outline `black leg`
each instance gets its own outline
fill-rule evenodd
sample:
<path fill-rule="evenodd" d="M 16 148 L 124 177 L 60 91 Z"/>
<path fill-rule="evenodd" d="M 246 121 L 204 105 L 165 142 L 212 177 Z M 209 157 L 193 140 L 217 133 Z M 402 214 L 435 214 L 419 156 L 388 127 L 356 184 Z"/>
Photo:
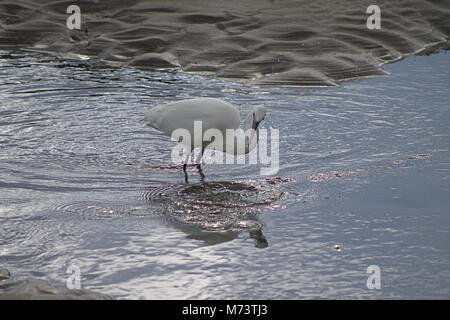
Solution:
<path fill-rule="evenodd" d="M 202 148 L 200 152 L 199 156 L 196 162 L 197 162 L 197 168 L 199 172 L 201 178 L 200 181 L 203 182 L 204 182 L 205 176 L 202 171 L 201 166 L 201 162 L 204 152 L 205 148 Z"/>
<path fill-rule="evenodd" d="M 199 172 L 201 178 L 201 182 L 203 182 L 205 177 L 205 176 L 202 171 L 201 166 L 201 162 L 204 152 L 205 148 L 202 148 L 196 160 L 197 166 L 197 168 Z"/>
<path fill-rule="evenodd" d="M 183 169 L 185 176 L 185 182 L 188 183 L 188 179 L 187 170 L 186 171 L 187 167 L 188 160 L 192 152 L 192 151 L 189 153 L 188 154 L 183 165 Z"/>
<path fill-rule="evenodd" d="M 183 170 L 185 175 L 185 182 L 188 183 L 188 177 L 186 169 L 187 165 L 186 162 L 183 166 Z"/>
<path fill-rule="evenodd" d="M 204 182 L 205 176 L 202 171 L 202 169 L 200 165 L 201 164 L 197 164 L 197 168 L 199 172 L 200 176 L 200 181 L 203 182 Z"/>

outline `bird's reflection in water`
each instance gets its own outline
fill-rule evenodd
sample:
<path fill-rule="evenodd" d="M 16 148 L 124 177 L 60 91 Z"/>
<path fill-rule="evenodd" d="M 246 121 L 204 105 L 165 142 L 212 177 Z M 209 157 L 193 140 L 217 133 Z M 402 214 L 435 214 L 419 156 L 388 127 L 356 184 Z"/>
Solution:
<path fill-rule="evenodd" d="M 188 238 L 201 240 L 207 244 L 217 244 L 232 240 L 238 237 L 241 232 L 248 231 L 257 248 L 267 248 L 268 243 L 262 232 L 263 225 L 258 219 L 258 215 L 264 207 L 269 206 L 282 198 L 283 194 L 279 189 L 279 185 L 287 180 L 280 178 L 265 179 L 227 182 L 203 182 L 196 184 L 173 184 L 162 186 L 148 186 L 143 196 L 150 204 L 153 211 L 169 221 L 188 235 Z"/>
<path fill-rule="evenodd" d="M 189 239 L 199 240 L 208 245 L 214 245 L 229 241 L 236 239 L 243 230 L 239 231 L 234 230 L 222 231 L 206 231 L 198 229 L 188 227 L 180 225 L 180 229 L 184 231 L 187 235 L 188 240 Z M 262 231 L 262 228 L 257 229 L 248 231 L 250 236 L 254 241 L 255 247 L 260 248 L 264 248 L 268 247 L 268 243 Z"/>

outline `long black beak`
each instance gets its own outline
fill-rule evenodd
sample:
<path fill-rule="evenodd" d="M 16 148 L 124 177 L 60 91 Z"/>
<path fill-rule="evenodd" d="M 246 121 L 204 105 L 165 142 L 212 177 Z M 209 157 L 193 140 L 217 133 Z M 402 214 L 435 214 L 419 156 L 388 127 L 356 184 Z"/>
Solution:
<path fill-rule="evenodd" d="M 254 116 L 253 118 L 252 129 L 255 130 L 256 130 L 260 122 L 256 121 Z"/>

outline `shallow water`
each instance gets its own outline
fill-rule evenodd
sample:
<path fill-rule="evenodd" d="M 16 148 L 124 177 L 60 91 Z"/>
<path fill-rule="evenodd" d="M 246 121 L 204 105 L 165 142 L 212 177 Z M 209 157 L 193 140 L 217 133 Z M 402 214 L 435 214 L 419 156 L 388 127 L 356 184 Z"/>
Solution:
<path fill-rule="evenodd" d="M 16 278 L 30 276 L 48 279 L 57 286 L 66 284 L 68 266 L 75 265 L 81 269 L 81 286 L 120 298 L 174 299 L 230 299 L 371 298 L 450 298 L 449 180 L 450 176 L 449 125 L 450 118 L 448 81 L 450 74 L 448 53 L 413 57 L 384 67 L 393 74 L 368 80 L 348 83 L 339 88 L 305 89 L 282 87 L 250 87 L 240 84 L 185 74 L 157 73 L 124 68 L 112 69 L 97 64 L 63 61 L 32 54 L 2 52 L 0 81 L 0 265 L 11 270 Z M 202 169 L 206 177 L 203 184 L 195 168 L 189 168 L 189 184 L 185 184 L 182 169 L 170 165 L 170 153 L 175 144 L 170 138 L 144 125 L 142 119 L 148 107 L 175 100 L 199 96 L 219 97 L 238 106 L 243 116 L 254 104 L 265 104 L 269 111 L 261 127 L 279 129 L 280 169 L 275 175 L 262 176 L 259 165 L 207 165 Z M 368 290 L 366 268 L 377 264 L 381 271 L 381 289 Z"/>

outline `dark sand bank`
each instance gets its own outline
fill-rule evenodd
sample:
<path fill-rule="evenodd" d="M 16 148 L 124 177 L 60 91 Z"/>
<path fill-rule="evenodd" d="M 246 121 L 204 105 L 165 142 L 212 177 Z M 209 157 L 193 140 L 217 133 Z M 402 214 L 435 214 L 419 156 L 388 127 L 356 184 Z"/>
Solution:
<path fill-rule="evenodd" d="M 93 1 L 6 0 L 0 2 L 0 47 L 37 50 L 65 57 L 78 58 L 82 55 L 99 58 L 108 63 L 149 69 L 160 68 L 176 68 L 185 71 L 247 81 L 254 84 L 310 85 L 335 85 L 347 80 L 384 74 L 381 64 L 391 62 L 431 47 L 431 52 L 437 44 L 447 41 L 450 33 L 450 2 L 416 0 L 394 1 L 383 0 L 375 1 L 307 1 L 251 0 L 227 1 L 211 0 Z M 70 31 L 66 26 L 67 6 L 77 4 L 81 10 L 81 30 Z M 381 9 L 381 30 L 369 30 L 366 25 L 367 7 L 376 3 Z"/>

